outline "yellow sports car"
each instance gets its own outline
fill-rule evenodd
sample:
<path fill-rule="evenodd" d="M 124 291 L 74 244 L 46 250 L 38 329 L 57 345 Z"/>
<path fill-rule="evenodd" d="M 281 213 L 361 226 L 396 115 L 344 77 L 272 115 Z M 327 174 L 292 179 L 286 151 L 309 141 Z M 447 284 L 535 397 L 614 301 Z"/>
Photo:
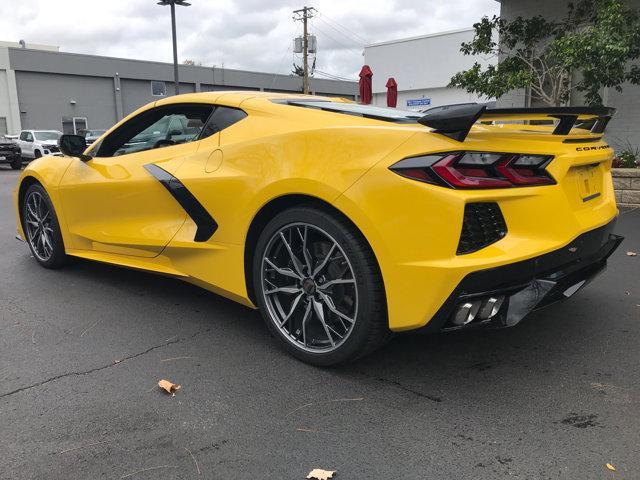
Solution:
<path fill-rule="evenodd" d="M 604 268 L 608 257 L 623 239 L 611 233 L 617 213 L 610 170 L 613 152 L 601 138 L 612 108 L 488 109 L 483 105 L 467 105 L 426 114 L 358 104 L 334 98 L 252 92 L 212 92 L 173 96 L 142 107 L 110 129 L 88 148 L 82 136 L 63 135 L 59 141 L 64 157 L 44 157 L 28 164 L 14 192 L 18 232 L 42 267 L 58 268 L 74 256 L 181 278 L 261 311 L 272 333 L 290 353 L 311 364 L 331 365 L 355 359 L 380 346 L 393 332 L 412 330 L 440 331 L 516 325 L 530 310 L 570 296 Z"/>

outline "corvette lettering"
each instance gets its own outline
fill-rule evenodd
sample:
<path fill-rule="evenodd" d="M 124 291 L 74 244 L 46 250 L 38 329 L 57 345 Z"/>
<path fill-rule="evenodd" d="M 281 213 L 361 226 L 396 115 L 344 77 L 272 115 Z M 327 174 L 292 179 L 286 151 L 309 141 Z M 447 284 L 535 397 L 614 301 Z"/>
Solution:
<path fill-rule="evenodd" d="M 599 146 L 594 146 L 578 147 L 577 146 L 576 151 L 582 151 L 601 150 L 609 149 L 612 148 L 608 145 L 603 145 Z"/>

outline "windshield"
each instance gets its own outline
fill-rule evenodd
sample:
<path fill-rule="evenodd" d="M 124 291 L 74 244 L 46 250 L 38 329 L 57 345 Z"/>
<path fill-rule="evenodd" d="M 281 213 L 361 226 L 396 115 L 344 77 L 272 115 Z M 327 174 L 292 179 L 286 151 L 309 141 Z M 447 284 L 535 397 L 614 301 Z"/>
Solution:
<path fill-rule="evenodd" d="M 40 141 L 57 141 L 61 135 L 61 133 L 56 131 L 35 131 L 34 134 L 36 139 Z"/>
<path fill-rule="evenodd" d="M 87 130 L 86 136 L 99 136 L 105 133 L 107 131 L 105 130 L 89 130 L 88 132 Z"/>
<path fill-rule="evenodd" d="M 312 108 L 339 113 L 354 115 L 386 121 L 400 123 L 416 123 L 423 115 L 417 112 L 386 107 L 382 107 L 352 103 L 341 103 L 318 100 L 311 101 L 299 100 L 293 100 L 286 102 L 290 105 L 301 107 Z"/>

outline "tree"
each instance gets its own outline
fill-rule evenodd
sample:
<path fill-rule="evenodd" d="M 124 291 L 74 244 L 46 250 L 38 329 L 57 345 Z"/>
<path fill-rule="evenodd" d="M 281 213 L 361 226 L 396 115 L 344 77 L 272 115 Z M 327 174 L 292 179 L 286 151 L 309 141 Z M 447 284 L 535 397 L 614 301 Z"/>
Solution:
<path fill-rule="evenodd" d="M 552 106 L 559 106 L 569 101 L 573 91 L 582 92 L 588 105 L 602 104 L 601 87 L 610 87 L 622 92 L 622 83 L 640 84 L 640 66 L 632 64 L 640 57 L 640 15 L 637 10 L 625 7 L 620 0 L 580 0 L 575 3 L 569 3 L 565 17 L 559 21 L 550 21 L 540 16 L 526 19 L 518 17 L 510 21 L 498 16 L 492 18 L 484 17 L 473 26 L 475 31 L 473 41 L 461 44 L 461 52 L 465 55 L 498 56 L 499 64 L 483 67 L 477 62 L 468 70 L 460 72 L 452 77 L 450 86 L 464 88 L 468 91 L 489 97 L 498 98 L 515 89 L 529 88 L 531 98 Z"/>
<path fill-rule="evenodd" d="M 184 65 L 197 66 L 202 66 L 202 62 L 198 61 L 197 62 L 191 59 L 186 59 L 182 62 Z"/>
<path fill-rule="evenodd" d="M 300 76 L 300 77 L 304 76 L 304 71 L 303 66 L 297 65 L 294 61 L 293 65 L 293 69 L 291 73 L 296 76 Z M 316 57 L 314 56 L 312 64 L 310 68 L 309 75 L 313 76 L 316 66 Z"/>
<path fill-rule="evenodd" d="M 294 63 L 293 64 L 293 68 L 292 73 L 293 75 L 302 77 L 304 74 L 304 72 L 303 67 Z"/>

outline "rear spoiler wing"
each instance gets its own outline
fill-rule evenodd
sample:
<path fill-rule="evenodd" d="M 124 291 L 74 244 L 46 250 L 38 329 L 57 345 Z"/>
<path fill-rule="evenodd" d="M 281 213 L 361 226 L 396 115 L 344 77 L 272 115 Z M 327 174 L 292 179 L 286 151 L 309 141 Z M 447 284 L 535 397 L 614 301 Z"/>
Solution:
<path fill-rule="evenodd" d="M 472 126 L 479 121 L 551 120 L 559 120 L 552 134 L 557 135 L 568 135 L 573 127 L 580 121 L 594 122 L 590 130 L 592 134 L 602 134 L 611 118 L 615 112 L 615 108 L 599 106 L 593 107 L 553 107 L 531 108 L 506 108 L 488 109 L 486 105 L 478 104 L 449 108 L 450 109 L 428 113 L 417 121 L 421 124 L 433 128 L 435 133 L 444 135 L 460 142 L 465 140 Z"/>

